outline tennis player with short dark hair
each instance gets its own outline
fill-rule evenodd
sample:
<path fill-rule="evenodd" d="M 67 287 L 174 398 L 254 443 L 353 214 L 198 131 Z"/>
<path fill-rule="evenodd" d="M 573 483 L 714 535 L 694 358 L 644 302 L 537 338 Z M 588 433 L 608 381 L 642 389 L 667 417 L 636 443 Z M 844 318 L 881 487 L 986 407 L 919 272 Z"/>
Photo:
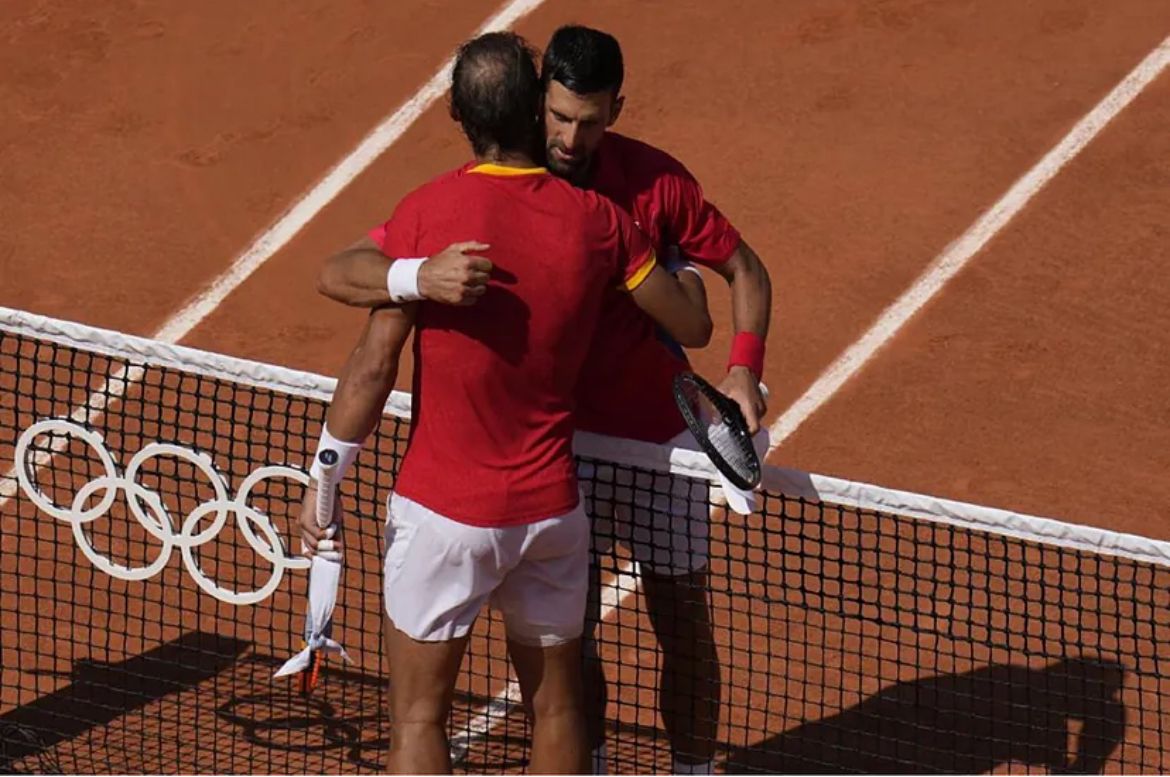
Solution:
<path fill-rule="evenodd" d="M 453 72 L 451 111 L 472 145 L 476 160 L 413 191 L 369 238 L 390 256 L 427 256 L 456 240 L 481 240 L 492 265 L 486 291 L 472 308 L 423 303 L 376 309 L 338 384 L 321 442 L 351 462 L 362 439 L 372 430 L 396 378 L 398 355 L 412 326 L 416 329 L 411 439 L 389 503 L 384 574 L 392 734 L 389 769 L 403 774 L 448 771 L 451 765 L 445 731 L 455 680 L 472 624 L 489 598 L 504 613 L 510 652 L 533 723 L 532 770 L 537 773 L 580 772 L 589 768 L 583 714 L 580 646 L 588 575 L 588 523 L 581 506 L 572 452 L 574 393 L 606 292 L 617 287 L 683 343 L 702 344 L 711 334 L 700 280 L 692 276 L 680 281 L 657 265 L 653 249 L 628 216 L 603 197 L 574 187 L 532 162 L 538 148 L 541 89 L 532 53 L 514 33 L 488 33 L 460 48 Z M 301 526 L 309 549 L 323 536 L 313 520 L 314 490 L 308 489 Z"/>
<path fill-rule="evenodd" d="M 542 68 L 547 163 L 553 172 L 608 197 L 630 214 L 664 258 L 671 250 L 722 275 L 731 286 L 735 334 L 727 374 L 719 389 L 737 400 L 753 433 L 766 410 L 760 386 L 771 305 L 770 281 L 766 268 L 722 213 L 706 199 L 699 183 L 680 161 L 658 148 L 611 131 L 623 108 L 624 62 L 618 41 L 605 32 L 572 24 L 556 30 L 545 49 Z M 594 478 L 583 472 L 587 508 L 598 523 L 596 538 L 624 538 L 639 563 L 648 612 L 662 651 L 658 704 L 672 747 L 674 773 L 711 773 L 720 715 L 720 666 L 710 619 L 708 564 L 709 507 L 708 488 L 678 478 L 668 493 L 653 493 L 646 486 L 629 491 L 604 484 L 615 482 L 611 472 L 601 471 Z M 601 323 L 582 372 L 586 379 L 579 390 L 578 429 L 691 448 L 694 444 L 672 400 L 672 379 L 690 368 L 683 353 L 645 315 L 616 294 L 607 295 Z M 607 772 L 602 723 L 608 688 L 589 633 L 590 672 L 587 676 L 594 773 Z M 591 600 L 595 615 L 600 610 L 595 566 Z"/>

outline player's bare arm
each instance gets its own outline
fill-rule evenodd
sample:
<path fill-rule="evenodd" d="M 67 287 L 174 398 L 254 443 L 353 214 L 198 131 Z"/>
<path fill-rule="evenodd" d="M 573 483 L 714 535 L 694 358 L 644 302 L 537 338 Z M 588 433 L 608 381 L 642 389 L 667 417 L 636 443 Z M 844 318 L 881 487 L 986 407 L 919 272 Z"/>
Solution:
<path fill-rule="evenodd" d="M 660 265 L 656 265 L 642 282 L 630 291 L 633 301 L 663 329 L 667 335 L 684 347 L 699 348 L 706 346 L 710 339 L 713 327 L 707 308 L 705 291 L 701 277 L 696 272 L 684 271 L 674 276 Z"/>
<path fill-rule="evenodd" d="M 344 365 L 325 419 L 327 432 L 342 443 L 358 444 L 374 432 L 380 421 L 385 403 L 397 379 L 400 355 L 414 322 L 416 305 L 377 308 L 372 311 L 358 341 Z M 300 516 L 304 548 L 309 554 L 316 550 L 318 540 L 323 539 L 326 530 L 319 527 L 315 519 L 316 483 L 311 482 L 305 493 Z M 333 537 L 337 551 L 342 550 L 340 537 Z M 334 523 L 341 524 L 339 517 Z"/>
<path fill-rule="evenodd" d="M 673 273 L 689 301 L 697 326 L 706 329 L 706 335 L 701 345 L 695 346 L 682 344 L 686 347 L 704 347 L 709 343 L 713 326 L 709 311 L 705 285 L 699 271 L 692 267 Z"/>
<path fill-rule="evenodd" d="M 768 272 L 756 253 L 742 238 L 729 260 L 711 267 L 728 281 L 731 293 L 734 330 L 737 334 L 746 333 L 758 340 L 762 352 L 762 344 L 766 339 L 770 323 L 771 301 L 771 284 Z M 739 403 L 750 430 L 754 435 L 767 409 L 767 404 L 759 385 L 761 376 L 756 365 L 732 364 L 719 389 Z M 745 348 L 752 348 L 752 340 L 748 336 Z M 749 353 L 742 361 L 753 361 Z"/>
<path fill-rule="evenodd" d="M 318 289 L 321 294 L 349 306 L 370 307 L 421 299 L 452 305 L 471 305 L 485 293 L 492 266 L 489 260 L 476 254 L 489 249 L 488 245 L 473 241 L 454 243 L 427 260 L 402 260 L 386 256 L 372 238 L 366 237 L 326 260 L 318 279 Z M 391 269 L 394 264 L 400 265 L 392 276 Z"/>

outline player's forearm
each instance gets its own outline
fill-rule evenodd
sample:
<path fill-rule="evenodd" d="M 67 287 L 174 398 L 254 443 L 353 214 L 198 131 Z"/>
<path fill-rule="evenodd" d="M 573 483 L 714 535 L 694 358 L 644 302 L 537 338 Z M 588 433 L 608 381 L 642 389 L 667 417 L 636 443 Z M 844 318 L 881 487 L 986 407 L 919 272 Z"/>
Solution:
<path fill-rule="evenodd" d="M 729 283 L 732 299 L 733 326 L 736 332 L 751 332 L 765 340 L 769 329 L 772 300 L 772 290 L 768 271 L 753 250 L 742 239 L 731 259 L 715 268 Z"/>
<path fill-rule="evenodd" d="M 375 430 L 381 418 L 385 402 L 397 379 L 399 359 L 413 320 L 413 314 L 399 308 L 378 310 L 372 312 L 360 340 L 351 353 L 341 373 L 326 419 L 327 426 L 331 434 L 338 439 L 349 442 L 360 442 Z"/>
<path fill-rule="evenodd" d="M 339 381 L 333 400 L 326 417 L 327 428 L 334 437 L 347 442 L 357 442 L 363 440 L 373 432 L 380 418 L 384 405 L 397 377 L 397 367 L 375 376 L 365 373 L 363 364 L 354 365 L 355 371 L 347 370 Z M 366 356 L 361 349 L 356 349 L 350 358 L 361 360 Z"/>
<path fill-rule="evenodd" d="M 325 262 L 318 279 L 318 289 L 321 294 L 344 304 L 357 307 L 376 307 L 391 302 L 386 276 L 392 262 L 369 240 L 351 247 L 331 257 Z"/>
<path fill-rule="evenodd" d="M 475 241 L 454 242 L 430 258 L 388 258 L 373 240 L 366 238 L 327 260 L 318 278 L 318 291 L 327 297 L 354 307 L 378 307 L 391 303 L 405 303 L 424 299 L 447 305 L 471 305 L 486 293 L 492 269 L 492 262 L 478 253 L 490 249 L 489 245 Z"/>

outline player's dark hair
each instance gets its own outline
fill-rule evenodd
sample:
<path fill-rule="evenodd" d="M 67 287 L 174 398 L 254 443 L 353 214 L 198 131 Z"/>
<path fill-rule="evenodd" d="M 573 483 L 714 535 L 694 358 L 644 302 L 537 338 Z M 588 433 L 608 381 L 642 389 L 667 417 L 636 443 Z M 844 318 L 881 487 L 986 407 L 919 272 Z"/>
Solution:
<path fill-rule="evenodd" d="M 539 133 L 539 114 L 543 91 L 535 65 L 536 53 L 521 36 L 509 32 L 495 32 L 482 35 L 466 42 L 458 49 L 452 75 L 450 114 L 459 123 L 477 155 L 483 155 L 493 149 L 503 152 L 530 152 Z"/>
<path fill-rule="evenodd" d="M 578 94 L 589 94 L 609 90 L 616 98 L 620 92 L 624 76 L 624 65 L 620 45 L 613 36 L 599 30 L 577 25 L 566 25 L 555 31 L 544 53 L 541 75 L 545 89 L 553 81 L 557 81 L 569 90 Z"/>

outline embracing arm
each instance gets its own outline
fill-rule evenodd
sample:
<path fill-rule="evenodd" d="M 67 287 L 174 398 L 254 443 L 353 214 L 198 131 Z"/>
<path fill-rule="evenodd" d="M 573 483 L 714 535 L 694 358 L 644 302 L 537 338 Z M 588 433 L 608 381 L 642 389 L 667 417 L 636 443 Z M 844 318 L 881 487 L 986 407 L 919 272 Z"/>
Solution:
<path fill-rule="evenodd" d="M 639 284 L 630 291 L 633 301 L 662 328 L 664 332 L 682 346 L 690 348 L 702 348 L 709 342 L 713 327 L 707 308 L 705 289 L 701 277 L 697 272 L 681 271 L 674 275 L 657 263 Z"/>
<path fill-rule="evenodd" d="M 452 244 L 434 256 L 423 260 L 396 259 L 386 256 L 374 240 L 367 237 L 327 259 L 318 277 L 318 291 L 325 296 L 347 305 L 357 307 L 372 307 L 420 299 L 455 305 L 471 305 L 485 292 L 492 265 L 490 261 L 472 253 L 485 251 L 490 246 L 472 241 Z M 408 295 L 392 298 L 390 290 L 392 286 Z M 391 276 L 391 267 L 399 263 L 395 276 Z M 417 293 L 410 297 L 411 288 Z M 404 263 L 415 262 L 412 267 Z"/>

